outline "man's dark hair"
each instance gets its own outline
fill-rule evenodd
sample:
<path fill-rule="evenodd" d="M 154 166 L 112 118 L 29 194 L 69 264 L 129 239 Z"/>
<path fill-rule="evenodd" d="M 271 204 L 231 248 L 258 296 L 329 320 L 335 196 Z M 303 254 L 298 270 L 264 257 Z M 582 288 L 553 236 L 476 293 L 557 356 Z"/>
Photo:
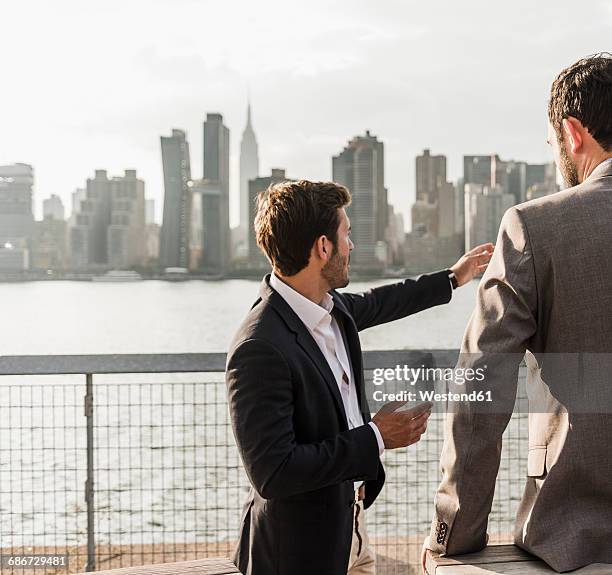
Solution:
<path fill-rule="evenodd" d="M 304 180 L 293 182 L 285 182 L 270 185 L 268 189 L 258 195 L 255 222 L 256 241 L 274 268 L 279 270 L 282 275 L 291 276 L 296 274 L 308 265 L 311 250 L 315 241 L 323 234 L 336 246 L 339 221 L 338 209 L 348 205 L 351 200 L 350 194 L 346 187 L 332 182 L 312 182 Z"/>
<path fill-rule="evenodd" d="M 553 82 L 548 109 L 549 119 L 556 133 L 558 140 L 562 141 L 563 128 L 562 121 L 570 116 L 579 120 L 604 150 L 609 151 L 612 147 L 612 54 L 605 52 L 584 58 L 562 71 Z"/>

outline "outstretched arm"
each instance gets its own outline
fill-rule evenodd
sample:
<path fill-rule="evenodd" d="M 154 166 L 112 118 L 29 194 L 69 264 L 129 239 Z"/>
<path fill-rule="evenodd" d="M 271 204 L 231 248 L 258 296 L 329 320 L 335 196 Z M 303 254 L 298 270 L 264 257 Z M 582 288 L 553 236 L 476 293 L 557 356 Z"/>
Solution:
<path fill-rule="evenodd" d="M 426 309 L 449 302 L 453 293 L 447 269 L 436 273 L 422 275 L 416 280 L 409 279 L 396 283 L 375 288 L 362 293 L 344 293 L 340 294 L 354 320 L 359 331 L 378 325 L 399 319 Z M 477 246 L 462 256 L 450 269 L 455 275 L 459 286 L 468 283 L 479 273 L 485 270 L 491 257 L 494 246 L 490 243 Z"/>
<path fill-rule="evenodd" d="M 377 287 L 361 293 L 345 293 L 340 294 L 354 320 L 359 331 L 378 325 L 399 319 L 418 312 L 450 301 L 452 289 L 447 270 L 430 274 L 421 275 L 417 280 L 409 279 L 397 283 Z"/>

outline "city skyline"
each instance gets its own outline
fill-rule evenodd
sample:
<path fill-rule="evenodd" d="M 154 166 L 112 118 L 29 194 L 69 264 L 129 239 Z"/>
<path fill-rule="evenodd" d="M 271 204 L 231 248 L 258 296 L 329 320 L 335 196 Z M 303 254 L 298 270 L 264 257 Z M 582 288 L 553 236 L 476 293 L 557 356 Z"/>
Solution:
<path fill-rule="evenodd" d="M 227 182 L 230 133 L 219 113 L 208 113 L 203 125 L 204 157 L 203 179 L 193 179 L 190 169 L 189 144 L 183 131 L 173 128 L 171 136 L 160 137 L 165 184 L 164 215 L 162 226 L 151 222 L 155 200 L 145 197 L 145 183 L 136 177 L 136 170 L 125 170 L 125 176 L 108 178 L 107 170 L 96 170 L 94 178 L 73 194 L 73 211 L 67 219 L 61 198 L 53 195 L 43 201 L 45 218 L 34 222 L 30 209 L 34 169 L 28 165 L 0 166 L 0 215 L 10 223 L 18 207 L 27 226 L 0 240 L 1 270 L 17 272 L 48 270 L 82 272 L 136 267 L 149 273 L 179 269 L 217 278 L 236 273 L 241 274 L 260 271 L 268 265 L 255 243 L 253 224 L 256 195 L 273 183 L 287 180 L 285 169 L 273 169 L 271 175 L 249 180 L 249 220 L 248 239 L 240 228 L 230 229 L 227 208 L 228 189 Z M 351 189 L 352 201 L 346 211 L 352 221 L 356 246 L 353 261 L 355 270 L 366 273 L 379 272 L 404 265 L 412 270 L 415 262 L 425 269 L 447 267 L 460 256 L 462 242 L 467 251 L 479 243 L 494 242 L 503 213 L 514 204 L 558 191 L 555 163 L 539 165 L 501 159 L 496 153 L 486 156 L 464 156 L 464 174 L 456 185 L 446 180 L 446 156 L 431 154 L 428 148 L 415 158 L 417 198 L 412 207 L 412 230 L 406 234 L 403 217 L 388 200 L 384 168 L 384 143 L 367 131 L 350 139 L 341 152 L 332 157 L 333 179 Z"/>
<path fill-rule="evenodd" d="M 115 173 L 136 168 L 157 206 L 156 221 L 160 221 L 163 187 L 158 135 L 179 126 L 193 143 L 194 173 L 201 174 L 199 132 L 207 110 L 221 112 L 233 134 L 231 172 L 232 225 L 238 224 L 238 136 L 246 122 L 245 103 L 250 89 L 260 150 L 260 174 L 282 165 L 294 177 L 330 179 L 330 158 L 352 134 L 372 130 L 386 146 L 386 181 L 390 201 L 407 221 L 414 196 L 414 165 L 405 159 L 415 157 L 424 147 L 447 156 L 449 181 L 456 181 L 461 172 L 461 155 L 493 153 L 534 163 L 546 163 L 552 158 L 545 143 L 546 105 L 550 83 L 559 70 L 584 55 L 604 49 L 612 19 L 612 8 L 602 1 L 588 2 L 589 21 L 574 31 L 571 3 L 546 1 L 504 12 L 504 26 L 500 26 L 499 13 L 484 2 L 427 6 L 390 3 L 384 11 L 367 2 L 324 4 L 326 19 L 314 17 L 320 10 L 295 5 L 297 26 L 279 26 L 286 10 L 281 2 L 248 5 L 222 7 L 208 2 L 177 4 L 161 1 L 122 5 L 122 18 L 116 18 L 115 2 L 82 4 L 66 1 L 49 6 L 41 2 L 6 3 L 6 19 L 27 25 L 27 34 L 37 38 L 37 44 L 21 43 L 22 26 L 9 26 L 0 41 L 0 47 L 12 55 L 3 70 L 14 89 L 3 95 L 5 105 L 1 107 L 0 164 L 27 163 L 36 166 L 36 216 L 40 216 L 42 199 L 56 193 L 69 206 L 70 196 L 96 168 Z M 200 23 L 202 19 L 228 22 L 202 35 Z M 134 24 L 145 13 L 148 25 L 134 33 Z M 111 28 L 114 34 L 112 44 L 102 40 Z M 44 53 L 34 47 L 41 41 L 46 47 Z M 572 29 L 572 44 L 564 41 Z"/>

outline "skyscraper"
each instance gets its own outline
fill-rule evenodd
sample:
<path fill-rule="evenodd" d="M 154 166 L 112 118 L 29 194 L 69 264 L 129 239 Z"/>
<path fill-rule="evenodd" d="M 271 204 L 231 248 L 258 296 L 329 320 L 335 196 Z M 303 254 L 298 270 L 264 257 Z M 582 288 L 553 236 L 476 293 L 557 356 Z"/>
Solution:
<path fill-rule="evenodd" d="M 104 268 L 109 267 L 122 268 L 143 265 L 145 257 L 145 227 L 144 182 L 136 177 L 136 170 L 126 170 L 124 176 L 109 178 L 105 170 L 96 170 L 94 179 L 87 179 L 86 198 L 80 202 L 80 210 L 76 215 L 76 225 L 71 229 L 70 240 L 72 259 L 72 266 L 76 268 Z"/>
<path fill-rule="evenodd" d="M 197 199 L 198 213 L 196 222 L 196 214 L 193 215 L 194 227 L 197 231 L 197 237 L 192 236 L 193 248 L 196 252 L 193 258 L 195 267 L 205 274 L 218 275 L 223 273 L 222 250 L 221 245 L 225 237 L 224 231 L 221 227 L 222 215 L 222 191 L 219 183 L 206 180 L 199 180 L 194 182 L 192 190 L 194 195 L 194 203 Z"/>
<path fill-rule="evenodd" d="M 86 189 L 86 199 L 80 202 L 80 211 L 77 215 L 76 224 L 71 233 L 71 248 L 74 266 L 80 268 L 92 266 L 104 266 L 108 264 L 107 230 L 111 220 L 111 204 L 112 200 L 111 183 L 106 170 L 96 170 L 94 178 L 87 180 Z"/>
<path fill-rule="evenodd" d="M 451 182 L 445 182 L 438 188 L 437 209 L 438 219 L 437 217 L 438 237 L 443 238 L 447 238 L 455 236 L 456 204 L 456 188 Z"/>
<path fill-rule="evenodd" d="M 490 186 L 494 185 L 495 178 L 492 175 L 492 159 L 497 156 L 486 155 L 472 156 L 470 155 L 463 158 L 464 162 L 463 176 L 464 184 L 478 184 L 484 186 Z"/>
<path fill-rule="evenodd" d="M 189 185 L 191 177 L 189 147 L 185 132 L 181 130 L 173 129 L 171 137 L 161 137 L 162 156 L 164 179 L 164 197 L 163 218 L 160 241 L 160 263 L 162 267 L 189 267 L 189 250 L 191 207 L 191 191 Z"/>
<path fill-rule="evenodd" d="M 351 260 L 355 268 L 369 269 L 380 268 L 386 264 L 377 257 L 377 242 L 384 242 L 388 216 L 387 191 L 384 185 L 384 144 L 366 130 L 365 136 L 357 136 L 350 141 L 343 151 L 332 159 L 333 180 L 347 187 L 352 194 L 352 201 L 346 211 L 351 220 L 355 245 Z"/>
<path fill-rule="evenodd" d="M 455 186 L 447 180 L 447 161 L 444 155 L 431 155 L 430 150 L 425 149 L 422 155 L 416 157 L 416 198 L 411 210 L 412 220 L 412 232 L 406 235 L 404 261 L 406 268 L 412 273 L 421 273 L 447 267 L 456 261 L 460 254 L 461 246 L 461 239 L 456 230 L 456 208 L 457 196 Z"/>
<path fill-rule="evenodd" d="M 145 199 L 144 182 L 136 177 L 136 170 L 125 170 L 125 177 L 114 177 L 111 181 L 111 217 L 110 224 L 107 230 L 108 261 L 111 266 L 119 269 L 143 264 L 146 256 L 145 241 Z"/>
<path fill-rule="evenodd" d="M 423 201 L 431 204 L 437 201 L 439 188 L 446 183 L 446 156 L 442 155 L 431 156 L 429 149 L 425 149 L 422 155 L 416 157 L 416 197 L 417 201 Z"/>
<path fill-rule="evenodd" d="M 525 193 L 523 199 L 525 201 L 527 190 L 533 186 L 540 184 L 550 183 L 551 181 L 556 179 L 556 175 L 555 166 L 550 164 L 526 164 L 526 170 L 524 187 Z"/>
<path fill-rule="evenodd" d="M 447 165 L 445 155 L 432 156 L 429 149 L 425 149 L 422 155 L 416 157 L 416 200 L 412 208 L 412 229 L 414 233 L 421 235 L 427 235 L 435 237 L 452 237 L 455 233 L 455 212 L 454 208 L 455 198 L 455 187 L 446 180 Z"/>
<path fill-rule="evenodd" d="M 82 188 L 77 188 L 71 195 L 71 211 L 70 215 L 68 219 L 69 227 L 74 227 L 76 223 L 77 214 L 81 211 L 81 202 L 86 199 L 86 189 Z"/>
<path fill-rule="evenodd" d="M 247 111 L 247 124 L 242 135 L 240 151 L 240 225 L 246 237 L 246 232 L 249 228 L 249 181 L 258 177 L 259 173 L 259 166 L 258 147 L 256 137 L 252 125 L 251 105 L 249 103 Z"/>
<path fill-rule="evenodd" d="M 212 184 L 217 182 L 221 195 L 219 199 L 220 205 L 220 220 L 219 224 L 222 236 L 219 248 L 220 258 L 223 269 L 227 268 L 230 260 L 231 242 L 229 218 L 229 139 L 230 135 L 229 130 L 223 123 L 223 115 L 216 113 L 208 113 L 203 126 L 203 134 L 204 138 L 203 145 L 203 178 Z"/>
<path fill-rule="evenodd" d="M 558 192 L 560 187 L 557 183 L 557 169 L 555 163 L 553 162 L 544 165 L 544 169 L 543 180 L 529 185 L 526 194 L 526 200 L 534 199 Z M 542 177 L 542 173 L 535 174 L 538 178 Z"/>
<path fill-rule="evenodd" d="M 479 184 L 467 183 L 465 187 L 465 250 L 467 251 L 482 243 L 491 242 L 495 243 L 500 223 L 505 212 L 514 205 L 514 196 L 504 191 L 503 187 L 498 185 L 494 187 Z"/>
<path fill-rule="evenodd" d="M 53 194 L 48 198 L 43 200 L 43 219 L 47 218 L 51 218 L 57 220 L 65 220 L 65 212 L 63 203 L 60 197 L 54 194 Z"/>
<path fill-rule="evenodd" d="M 68 246 L 67 237 L 67 222 L 63 219 L 56 218 L 51 214 L 47 214 L 42 221 L 36 221 L 34 225 L 34 231 L 31 264 L 32 268 L 48 270 L 61 270 L 66 267 Z"/>
<path fill-rule="evenodd" d="M 155 200 L 151 198 L 147 198 L 145 201 L 145 225 L 155 224 Z"/>
<path fill-rule="evenodd" d="M 386 232 L 386 236 L 387 250 L 389 263 L 395 266 L 399 266 L 403 264 L 404 254 L 405 233 L 403 216 L 400 214 L 396 214 L 393 205 L 388 204 L 388 224 Z"/>
<path fill-rule="evenodd" d="M 18 244 L 26 249 L 32 234 L 33 226 L 33 209 L 32 211 L 34 174 L 32 166 L 22 163 L 10 165 L 0 166 L 0 243 L 7 243 Z"/>
<path fill-rule="evenodd" d="M 492 163 L 493 166 L 492 175 L 495 179 L 491 182 L 493 186 L 501 186 L 506 193 L 512 194 L 515 204 L 523 202 L 525 198 L 526 186 L 526 172 L 527 164 L 524 162 L 506 161 L 502 161 L 496 156 L 492 156 Z"/>

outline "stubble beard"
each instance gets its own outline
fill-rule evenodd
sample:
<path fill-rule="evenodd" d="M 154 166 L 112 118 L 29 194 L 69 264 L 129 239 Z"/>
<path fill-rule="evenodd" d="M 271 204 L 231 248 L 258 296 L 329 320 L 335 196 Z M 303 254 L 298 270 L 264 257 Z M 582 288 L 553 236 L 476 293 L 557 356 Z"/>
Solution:
<path fill-rule="evenodd" d="M 349 283 L 348 265 L 350 256 L 344 257 L 340 255 L 335 245 L 332 254 L 326 265 L 322 268 L 321 273 L 329 285 L 331 289 L 345 288 Z"/>
<path fill-rule="evenodd" d="M 564 141 L 559 141 L 560 163 L 559 168 L 564 182 L 567 188 L 571 188 L 580 184 L 580 182 L 576 165 L 570 157 L 566 149 Z"/>

